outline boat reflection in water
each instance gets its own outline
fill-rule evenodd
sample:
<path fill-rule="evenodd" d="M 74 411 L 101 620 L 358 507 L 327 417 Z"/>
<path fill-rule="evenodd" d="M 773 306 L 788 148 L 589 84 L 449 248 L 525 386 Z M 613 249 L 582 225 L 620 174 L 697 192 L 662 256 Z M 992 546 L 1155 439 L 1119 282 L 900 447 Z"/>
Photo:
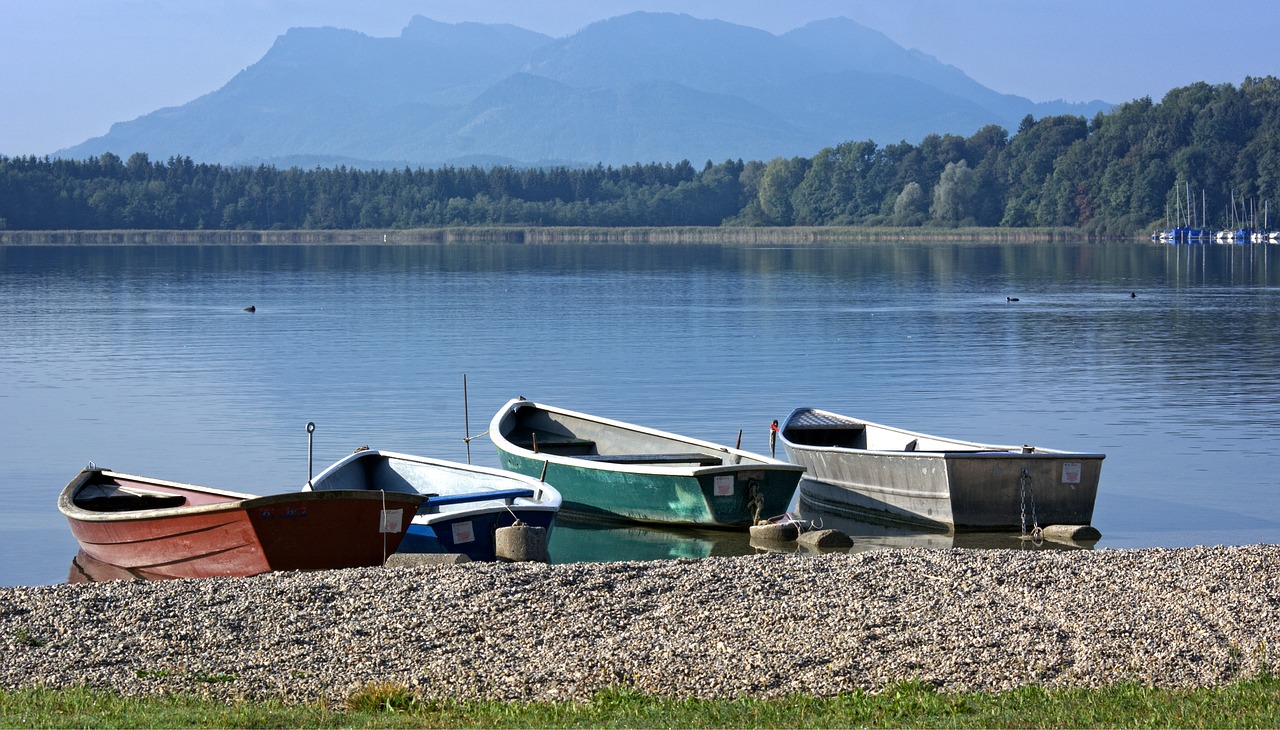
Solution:
<path fill-rule="evenodd" d="M 751 555 L 769 552 L 814 552 L 795 543 L 754 543 L 746 532 L 709 529 L 654 527 L 593 520 L 581 515 L 562 515 L 558 519 L 548 547 L 552 563 L 646 561 Z M 1018 532 L 947 532 L 923 530 L 918 527 L 875 522 L 848 515 L 829 512 L 804 505 L 797 516 L 815 529 L 836 529 L 850 536 L 854 547 L 847 549 L 825 549 L 820 552 L 858 552 L 875 550 L 916 548 L 937 549 L 963 548 L 979 549 L 1054 550 L 1091 549 L 1093 544 L 1023 540 Z M 110 580 L 154 580 L 162 577 L 109 565 L 80 552 L 71 562 L 68 583 L 80 583 Z"/>
<path fill-rule="evenodd" d="M 978 549 L 1055 550 L 1091 549 L 1091 543 L 1022 540 L 1020 532 L 933 531 L 916 526 L 873 521 L 845 513 L 836 513 L 803 504 L 796 516 L 813 529 L 836 529 L 850 536 L 854 547 L 846 549 L 812 549 L 793 543 L 753 542 L 745 532 L 708 529 L 682 529 L 596 521 L 579 514 L 560 516 L 548 547 L 552 563 L 636 561 L 750 555 L 768 552 L 858 552 L 875 550 L 916 548 L 937 549 L 965 548 Z"/>
<path fill-rule="evenodd" d="M 97 559 L 80 550 L 72 559 L 67 582 L 73 584 L 119 580 L 169 580 L 174 578 L 167 576 L 149 574 L 145 570 L 130 569 L 108 564 Z"/>
<path fill-rule="evenodd" d="M 853 542 L 852 552 L 886 549 L 921 548 L 946 549 L 954 548 L 973 549 L 1061 550 L 1092 549 L 1094 542 L 1055 541 L 1047 539 L 1024 539 L 1019 531 L 947 531 L 941 528 L 932 531 L 914 524 L 883 522 L 853 514 L 830 511 L 801 502 L 798 511 L 798 517 L 807 523 L 811 529 L 836 529 L 850 536 Z"/>
<path fill-rule="evenodd" d="M 696 559 L 717 556 L 753 555 L 758 551 L 751 545 L 746 531 L 649 526 L 592 519 L 579 513 L 568 516 L 562 512 L 548 546 L 552 563 L 643 561 L 674 559 Z"/>

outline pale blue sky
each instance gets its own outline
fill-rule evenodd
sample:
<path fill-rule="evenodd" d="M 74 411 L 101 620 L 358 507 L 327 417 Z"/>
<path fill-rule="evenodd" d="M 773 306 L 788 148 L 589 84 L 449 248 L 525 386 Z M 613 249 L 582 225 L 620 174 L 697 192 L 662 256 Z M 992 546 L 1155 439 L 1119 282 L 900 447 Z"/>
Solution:
<path fill-rule="evenodd" d="M 559 0 L 550 3 L 525 0 L 43 0 L 0 0 L 0 154 L 46 154 L 105 133 L 113 122 L 129 120 L 164 106 L 177 106 L 216 89 L 265 53 L 276 37 L 291 27 L 332 25 L 379 36 L 396 35 L 415 13 L 448 22 L 472 21 L 509 23 L 556 36 L 568 35 L 593 21 L 637 10 L 684 12 L 696 17 L 721 19 L 780 33 L 817 19 L 845 16 L 882 32 L 895 41 L 956 66 L 987 87 L 1036 100 L 1123 101 L 1147 95 L 1158 100 L 1167 90 L 1199 80 L 1238 83 L 1246 76 L 1280 75 L 1280 4 L 1250 0 L 1219 0 L 1209 3 L 1186 0 Z"/>

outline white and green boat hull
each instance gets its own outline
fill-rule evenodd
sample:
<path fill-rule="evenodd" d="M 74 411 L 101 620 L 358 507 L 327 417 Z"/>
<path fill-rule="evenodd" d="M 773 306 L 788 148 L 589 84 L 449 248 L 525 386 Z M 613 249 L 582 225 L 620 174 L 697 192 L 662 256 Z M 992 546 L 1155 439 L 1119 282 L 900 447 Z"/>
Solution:
<path fill-rule="evenodd" d="M 504 469 L 538 478 L 555 487 L 563 497 L 562 510 L 609 519 L 648 523 L 741 529 L 787 512 L 804 468 L 733 448 L 515 399 L 496 415 L 490 431 Z"/>

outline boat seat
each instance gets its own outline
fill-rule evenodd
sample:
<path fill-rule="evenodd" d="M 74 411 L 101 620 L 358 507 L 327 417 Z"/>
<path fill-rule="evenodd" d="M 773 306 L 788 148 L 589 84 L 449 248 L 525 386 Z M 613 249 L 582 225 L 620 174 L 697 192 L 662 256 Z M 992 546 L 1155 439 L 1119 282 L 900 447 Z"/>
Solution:
<path fill-rule="evenodd" d="M 511 440 L 513 444 L 522 448 L 534 450 L 536 440 L 536 451 L 558 455 L 573 456 L 589 454 L 595 449 L 596 444 L 593 440 L 580 438 L 569 435 L 539 431 L 533 431 L 519 437 L 513 436 Z"/>
<path fill-rule="evenodd" d="M 430 495 L 427 500 L 427 505 L 434 506 L 461 504 L 484 501 L 503 500 L 510 504 L 517 498 L 531 498 L 535 496 L 535 490 L 531 488 L 514 488 L 502 490 L 493 490 L 461 494 Z"/>
<path fill-rule="evenodd" d="M 723 460 L 719 457 L 702 453 L 690 452 L 692 453 L 624 454 L 607 454 L 585 455 L 577 457 L 586 460 L 622 464 L 645 465 L 677 464 L 694 463 L 700 466 L 715 466 L 723 464 Z"/>
<path fill-rule="evenodd" d="M 149 510 L 183 506 L 187 501 L 185 497 L 180 495 L 167 495 L 133 494 L 121 492 L 116 494 L 77 499 L 73 502 L 83 509 L 96 512 L 119 512 Z"/>

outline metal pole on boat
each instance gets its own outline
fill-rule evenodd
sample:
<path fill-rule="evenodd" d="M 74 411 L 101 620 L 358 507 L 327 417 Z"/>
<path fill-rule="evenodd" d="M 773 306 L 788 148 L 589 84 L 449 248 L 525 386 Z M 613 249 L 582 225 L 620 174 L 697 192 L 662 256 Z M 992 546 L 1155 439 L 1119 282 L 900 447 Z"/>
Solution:
<path fill-rule="evenodd" d="M 308 477 L 307 484 L 309 488 L 312 483 L 312 473 L 313 435 L 315 428 L 315 423 L 309 421 L 306 426 L 306 430 L 308 435 Z"/>
<path fill-rule="evenodd" d="M 469 426 L 469 410 L 467 388 L 467 376 L 464 372 L 463 377 L 464 401 L 464 443 L 466 444 L 467 456 L 467 463 L 471 465 L 470 439 Z"/>

